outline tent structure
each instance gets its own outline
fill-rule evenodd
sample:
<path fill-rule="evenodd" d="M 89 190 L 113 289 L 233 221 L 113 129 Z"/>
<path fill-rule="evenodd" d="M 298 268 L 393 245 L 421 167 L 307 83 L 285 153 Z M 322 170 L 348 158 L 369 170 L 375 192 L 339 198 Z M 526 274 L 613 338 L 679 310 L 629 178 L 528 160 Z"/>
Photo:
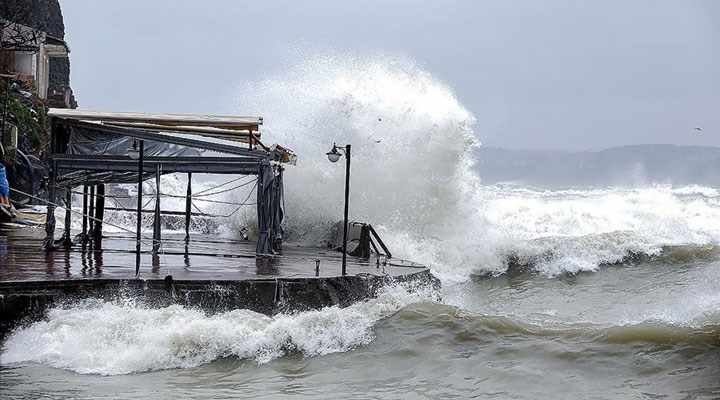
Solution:
<path fill-rule="evenodd" d="M 256 254 L 261 257 L 278 252 L 282 243 L 283 195 L 283 164 L 295 164 L 296 158 L 292 151 L 279 145 L 264 146 L 259 129 L 263 122 L 261 117 L 204 115 L 162 114 L 61 109 L 49 109 L 51 140 L 49 150 L 49 201 L 44 248 L 51 249 L 70 242 L 70 205 L 72 188 L 82 185 L 92 193 L 96 186 L 99 194 L 94 204 L 91 199 L 89 214 L 97 221 L 94 234 L 98 235 L 102 227 L 102 214 L 104 210 L 104 184 L 137 182 L 141 185 L 144 180 L 155 177 L 158 185 L 160 174 L 188 173 L 188 192 L 186 212 L 186 240 L 189 239 L 190 206 L 192 173 L 257 175 L 257 208 L 259 232 Z M 64 190 L 66 203 L 65 233 L 59 241 L 54 238 L 56 200 Z M 160 241 L 159 189 L 154 218 L 154 251 Z M 132 152 L 140 157 L 134 160 Z M 141 226 L 138 221 L 138 239 Z M 138 217 L 141 211 L 138 201 Z"/>

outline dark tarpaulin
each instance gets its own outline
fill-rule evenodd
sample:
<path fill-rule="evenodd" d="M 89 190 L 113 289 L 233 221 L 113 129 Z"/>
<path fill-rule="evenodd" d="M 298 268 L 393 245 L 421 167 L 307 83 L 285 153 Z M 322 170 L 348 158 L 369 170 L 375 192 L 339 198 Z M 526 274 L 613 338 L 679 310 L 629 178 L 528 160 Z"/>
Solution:
<path fill-rule="evenodd" d="M 128 154 L 128 149 L 131 148 L 135 139 L 133 137 L 120 135 L 98 130 L 87 129 L 72 125 L 70 137 L 68 144 L 67 154 L 83 155 L 84 154 L 98 154 L 124 156 Z M 149 140 L 144 140 L 144 154 L 146 157 L 157 156 L 201 156 L 201 152 L 199 149 L 166 142 Z"/>
<path fill-rule="evenodd" d="M 282 168 L 277 166 L 277 175 L 273 166 L 267 159 L 262 161 L 258 177 L 257 196 L 257 205 L 259 234 L 256 251 L 257 256 L 266 256 L 278 253 L 281 249 L 283 233 L 282 221 L 284 217 L 283 204 L 283 191 Z"/>
<path fill-rule="evenodd" d="M 118 156 L 127 157 L 128 151 L 136 140 L 132 137 L 76 126 L 68 127 L 70 134 L 66 154 L 79 155 L 96 155 L 101 154 L 111 156 Z M 137 172 L 73 170 L 62 169 L 58 170 L 57 181 L 67 186 L 76 186 L 83 183 L 131 183 L 137 180 Z M 185 156 L 198 157 L 204 154 L 200 149 L 169 143 L 145 139 L 144 144 L 144 157 L 161 156 Z M 147 171 L 144 175 L 144 179 L 150 178 L 155 171 Z"/>

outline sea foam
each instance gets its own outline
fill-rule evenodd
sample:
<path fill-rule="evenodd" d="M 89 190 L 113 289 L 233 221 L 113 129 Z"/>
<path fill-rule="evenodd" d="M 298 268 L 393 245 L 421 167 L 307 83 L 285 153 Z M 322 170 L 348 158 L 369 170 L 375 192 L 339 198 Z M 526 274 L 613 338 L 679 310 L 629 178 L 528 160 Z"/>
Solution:
<path fill-rule="evenodd" d="M 387 287 L 377 298 L 345 308 L 332 307 L 294 314 L 280 314 L 272 317 L 246 310 L 237 310 L 210 315 L 200 311 L 176 305 L 162 308 L 153 308 L 131 301 L 110 302 L 96 299 L 90 299 L 64 307 L 50 309 L 44 320 L 15 331 L 5 342 L 2 357 L 3 363 L 36 362 L 85 374 L 115 375 L 176 368 L 191 368 L 225 357 L 247 359 L 261 364 L 292 353 L 299 353 L 305 356 L 316 356 L 345 351 L 369 343 L 374 337 L 373 327 L 378 320 L 388 317 L 410 303 L 429 300 L 434 296 L 430 291 L 418 290 L 410 291 L 400 286 Z"/>

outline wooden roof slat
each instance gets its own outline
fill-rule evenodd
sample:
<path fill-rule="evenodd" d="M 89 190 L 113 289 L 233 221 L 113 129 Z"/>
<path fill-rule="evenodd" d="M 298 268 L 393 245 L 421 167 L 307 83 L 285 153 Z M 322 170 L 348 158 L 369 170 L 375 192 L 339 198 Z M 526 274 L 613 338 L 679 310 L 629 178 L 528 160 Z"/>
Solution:
<path fill-rule="evenodd" d="M 166 132 L 179 133 L 184 133 L 229 140 L 243 143 L 247 143 L 251 136 L 249 130 L 242 131 L 211 127 L 183 126 L 176 126 L 170 127 L 153 124 L 143 123 L 116 122 L 106 122 L 105 125 L 143 129 L 153 129 Z M 261 132 L 253 132 L 253 135 L 259 138 Z"/>
<path fill-rule="evenodd" d="M 262 117 L 250 116 L 202 115 L 156 113 L 126 112 L 91 110 L 65 109 L 51 108 L 48 112 L 48 116 L 66 119 L 109 122 L 146 123 L 165 126 L 185 126 L 208 127 L 225 128 L 235 130 L 250 130 L 257 131 L 262 123 Z"/>

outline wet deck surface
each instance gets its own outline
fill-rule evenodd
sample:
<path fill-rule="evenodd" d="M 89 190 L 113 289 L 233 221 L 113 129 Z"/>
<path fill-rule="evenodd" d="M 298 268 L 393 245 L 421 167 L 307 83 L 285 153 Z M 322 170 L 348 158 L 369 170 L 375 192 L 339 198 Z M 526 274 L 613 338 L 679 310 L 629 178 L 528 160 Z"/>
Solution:
<path fill-rule="evenodd" d="M 161 279 L 170 274 L 176 280 L 252 280 L 257 279 L 329 277 L 341 275 L 341 253 L 324 248 L 299 247 L 285 246 L 282 253 L 273 259 L 262 262 L 255 258 L 255 242 L 223 240 L 212 241 L 206 236 L 195 236 L 187 246 L 181 236 L 164 234 L 162 250 L 154 256 L 150 245 L 143 244 L 140 268 L 140 278 L 151 279 Z M 42 251 L 42 241 L 45 235 L 44 230 L 39 228 L 0 229 L 0 282 L 78 279 L 130 279 L 135 277 L 135 238 L 124 234 L 106 234 L 100 250 L 89 246 L 76 245 L 70 250 Z M 381 266 L 377 266 L 374 258 L 368 261 L 353 257 L 347 257 L 347 275 L 363 274 L 399 276 L 416 273 L 426 268 L 421 265 L 395 258 L 387 260 L 386 265 L 382 265 L 384 258 L 380 258 Z M 320 260 L 319 275 L 316 275 L 316 260 Z M 58 229 L 56 239 L 62 234 Z"/>

